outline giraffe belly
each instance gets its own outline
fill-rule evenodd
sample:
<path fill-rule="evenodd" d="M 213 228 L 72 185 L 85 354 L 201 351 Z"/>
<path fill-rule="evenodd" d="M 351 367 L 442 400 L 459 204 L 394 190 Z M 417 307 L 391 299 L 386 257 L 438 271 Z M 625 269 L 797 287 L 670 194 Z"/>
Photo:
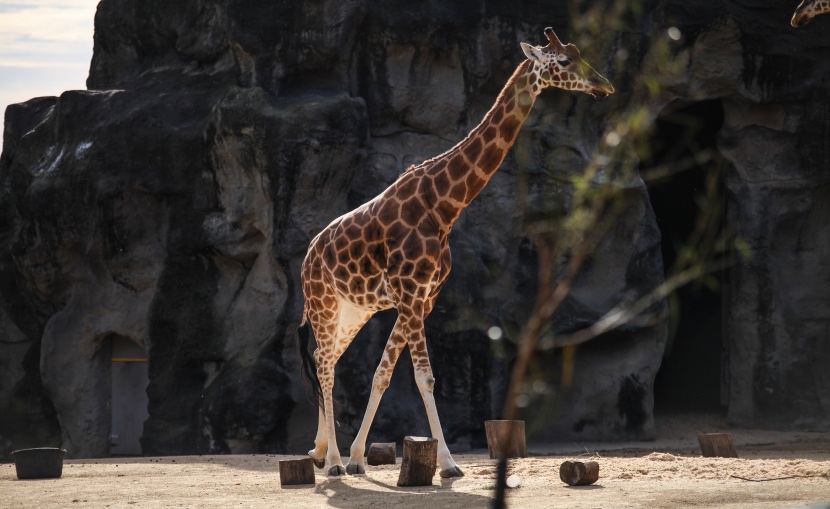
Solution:
<path fill-rule="evenodd" d="M 391 308 L 394 304 L 388 293 L 386 271 L 378 268 L 365 253 L 364 256 L 347 264 L 334 267 L 326 267 L 330 278 L 331 284 L 336 293 L 338 298 L 365 311 L 374 312 Z"/>
<path fill-rule="evenodd" d="M 345 294 L 338 291 L 338 298 L 341 304 L 352 307 L 367 312 L 374 313 L 394 307 L 393 303 L 386 293 L 386 286 L 385 282 L 381 282 L 378 286 L 375 292 L 359 294 Z"/>

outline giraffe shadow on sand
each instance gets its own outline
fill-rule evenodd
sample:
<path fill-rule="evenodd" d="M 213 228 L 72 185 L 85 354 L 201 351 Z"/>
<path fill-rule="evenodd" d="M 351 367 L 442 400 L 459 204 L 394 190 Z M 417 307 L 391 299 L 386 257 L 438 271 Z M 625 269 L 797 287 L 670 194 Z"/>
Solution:
<path fill-rule="evenodd" d="M 492 498 L 484 494 L 480 495 L 452 490 L 454 479 L 443 479 L 435 484 L 429 486 L 413 487 L 399 487 L 395 484 L 389 484 L 367 477 L 360 477 L 361 481 L 358 486 L 354 482 L 347 482 L 341 478 L 333 477 L 318 483 L 315 487 L 315 493 L 327 496 L 329 506 L 339 508 L 369 507 L 374 505 L 381 507 L 414 507 L 425 502 L 424 496 L 428 494 L 430 499 L 430 506 L 445 508 L 483 508 L 490 507 L 492 503 Z M 355 478 L 347 478 L 351 481 Z"/>

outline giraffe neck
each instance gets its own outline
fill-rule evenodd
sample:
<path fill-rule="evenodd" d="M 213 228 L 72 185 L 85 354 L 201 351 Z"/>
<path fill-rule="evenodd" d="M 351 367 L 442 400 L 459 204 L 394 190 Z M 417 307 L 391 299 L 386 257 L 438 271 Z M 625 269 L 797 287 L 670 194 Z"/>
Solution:
<path fill-rule="evenodd" d="M 830 0 L 815 0 L 808 4 L 806 8 L 804 12 L 812 17 L 830 12 Z"/>
<path fill-rule="evenodd" d="M 517 137 L 521 126 L 526 119 L 541 88 L 533 71 L 533 62 L 528 60 L 521 64 L 513 74 L 480 124 L 471 131 L 466 138 L 446 152 L 423 163 L 427 175 L 432 178 L 432 189 L 434 193 L 432 205 L 438 219 L 448 232 L 463 209 L 478 195 L 501 164 Z"/>

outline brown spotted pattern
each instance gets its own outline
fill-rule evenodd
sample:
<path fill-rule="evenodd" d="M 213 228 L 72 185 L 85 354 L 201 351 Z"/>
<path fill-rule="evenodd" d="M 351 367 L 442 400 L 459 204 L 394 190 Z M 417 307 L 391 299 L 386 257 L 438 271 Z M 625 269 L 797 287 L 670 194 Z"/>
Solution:
<path fill-rule="evenodd" d="M 830 12 L 830 0 L 803 0 L 797 8 L 792 18 L 791 23 L 792 27 L 799 27 L 803 26 L 813 19 L 816 16 Z"/>
<path fill-rule="evenodd" d="M 375 312 L 394 307 L 399 314 L 374 375 L 371 395 L 362 426 L 352 446 L 348 473 L 362 473 L 366 436 L 381 396 L 388 385 L 396 362 L 404 348 L 408 347 L 414 364 L 416 381 L 425 403 L 432 433 L 439 442 L 438 460 L 443 476 L 462 476 L 446 447 L 432 396 L 434 381 L 424 336 L 424 320 L 430 313 L 441 288 L 450 272 L 451 260 L 448 236 L 461 211 L 477 196 L 500 165 L 515 140 L 538 94 L 548 85 L 592 93 L 587 80 L 605 80 L 582 62 L 596 77 L 560 64 L 563 55 L 579 64 L 579 54 L 573 44 L 556 49 L 536 48 L 543 58 L 527 60 L 518 67 L 481 123 L 453 148 L 408 170 L 378 196 L 354 210 L 336 219 L 313 239 L 302 267 L 302 289 L 305 300 L 303 322 L 309 321 L 318 344 L 314 354 L 323 400 L 315 447 L 309 454 L 319 463 L 324 458 L 330 474 L 339 475 L 343 470 L 335 439 L 332 399 L 335 365 L 358 331 Z M 602 85 L 606 93 L 610 85 L 606 79 Z"/>

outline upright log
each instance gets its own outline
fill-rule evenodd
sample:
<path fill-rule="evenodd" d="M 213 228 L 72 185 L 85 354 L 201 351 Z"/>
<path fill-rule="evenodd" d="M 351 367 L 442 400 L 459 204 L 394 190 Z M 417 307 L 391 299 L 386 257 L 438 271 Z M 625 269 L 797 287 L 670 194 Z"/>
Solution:
<path fill-rule="evenodd" d="M 561 480 L 570 486 L 590 485 L 597 481 L 599 476 L 599 463 L 592 461 L 585 462 L 581 461 L 566 461 L 561 464 L 559 473 Z"/>
<path fill-rule="evenodd" d="M 427 486 L 432 484 L 432 480 L 435 474 L 437 461 L 437 440 L 433 438 L 407 436 L 404 438 L 403 447 L 403 452 L 401 468 L 397 486 Z"/>
<path fill-rule="evenodd" d="M 518 420 L 491 420 L 485 422 L 485 429 L 489 452 L 491 459 L 512 458 L 522 458 L 527 457 L 526 441 L 525 434 L 525 425 L 524 421 Z"/>
<path fill-rule="evenodd" d="M 393 442 L 389 443 L 372 443 L 369 447 L 367 457 L 367 463 L 372 466 L 389 464 L 393 465 L 396 464 L 396 444 Z"/>
<path fill-rule="evenodd" d="M 737 458 L 738 455 L 733 442 L 731 434 L 725 433 L 710 433 L 706 434 L 698 434 L 697 437 L 703 457 L 720 457 Z"/>
<path fill-rule="evenodd" d="M 315 478 L 313 462 L 312 458 L 308 457 L 303 459 L 285 460 L 279 461 L 279 466 L 280 482 L 281 486 L 294 485 L 311 484 L 315 484 Z"/>

